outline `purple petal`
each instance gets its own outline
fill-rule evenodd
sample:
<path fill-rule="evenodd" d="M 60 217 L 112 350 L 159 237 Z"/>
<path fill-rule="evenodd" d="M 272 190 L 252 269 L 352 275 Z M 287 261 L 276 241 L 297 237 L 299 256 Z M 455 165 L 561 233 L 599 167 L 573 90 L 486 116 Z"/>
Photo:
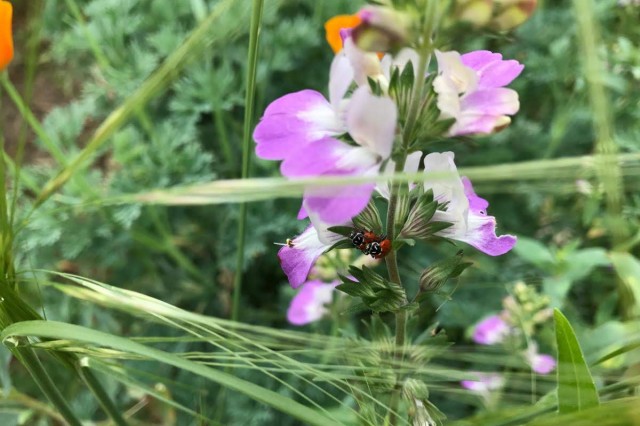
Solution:
<path fill-rule="evenodd" d="M 506 337 L 511 333 L 511 327 L 498 315 L 493 315 L 488 317 L 479 323 L 477 325 L 474 332 L 473 337 L 474 342 L 485 345 L 491 345 L 503 342 Z"/>
<path fill-rule="evenodd" d="M 281 173 L 285 176 L 290 178 L 319 176 L 335 169 L 335 165 L 342 157 L 348 153 L 351 148 L 350 146 L 336 139 L 327 137 L 323 139 L 306 144 L 304 147 L 293 152 L 281 163 Z"/>
<path fill-rule="evenodd" d="M 304 204 L 302 204 L 299 211 L 297 215 L 297 219 L 300 220 L 304 219 L 308 217 L 308 214 L 304 206 Z"/>
<path fill-rule="evenodd" d="M 490 63 L 481 69 L 479 73 L 480 78 L 478 84 L 478 88 L 494 88 L 503 87 L 511 83 L 521 73 L 525 66 L 514 60 L 507 60 L 505 61 L 497 61 Z"/>
<path fill-rule="evenodd" d="M 318 92 L 311 90 L 305 90 L 286 95 L 272 102 L 266 110 L 261 120 L 256 127 L 253 136 L 257 143 L 256 150 L 258 157 L 271 160 L 281 160 L 304 145 L 322 138 L 343 133 L 344 129 L 329 102 Z"/>
<path fill-rule="evenodd" d="M 494 88 L 492 89 L 478 90 L 464 96 L 461 100 L 461 107 L 464 114 L 501 115 L 514 115 L 519 109 L 519 101 L 517 92 L 511 89 L 503 88 Z"/>
<path fill-rule="evenodd" d="M 503 115 L 499 116 L 494 115 L 472 114 L 462 113 L 449 131 L 449 136 L 455 136 L 473 134 L 489 134 L 493 132 L 497 129 L 508 125 L 511 121 L 509 117 Z"/>
<path fill-rule="evenodd" d="M 502 60 L 502 55 L 498 53 L 494 53 L 490 51 L 486 50 L 477 50 L 479 51 L 474 51 L 461 55 L 461 60 L 464 65 L 478 71 L 493 62 Z"/>
<path fill-rule="evenodd" d="M 465 388 L 476 392 L 483 393 L 487 393 L 490 391 L 499 389 L 504 385 L 505 381 L 503 376 L 499 374 L 495 373 L 484 373 L 479 372 L 472 374 L 476 380 L 467 380 L 461 381 L 461 385 Z"/>
<path fill-rule="evenodd" d="M 347 113 L 347 126 L 349 133 L 358 144 L 369 149 L 377 154 L 383 159 L 389 158 L 393 144 L 397 122 L 397 109 L 394 101 L 387 97 L 381 97 L 373 95 L 370 91 L 368 87 L 364 86 L 356 90 L 350 100 Z"/>
<path fill-rule="evenodd" d="M 545 354 L 539 354 L 534 357 L 531 364 L 533 371 L 539 374 L 547 374 L 554 370 L 556 366 L 556 361 L 552 356 Z"/>
<path fill-rule="evenodd" d="M 371 197 L 375 184 L 370 184 L 350 185 L 338 187 L 316 188 L 310 188 L 305 190 L 304 199 L 305 208 L 309 211 L 313 211 L 323 222 L 332 225 L 344 223 L 349 221 L 360 213 L 367 205 Z"/>
<path fill-rule="evenodd" d="M 515 236 L 509 235 L 496 236 L 496 222 L 495 217 L 486 215 L 487 201 L 477 196 L 474 191 L 470 180 L 465 177 L 462 177 L 465 193 L 469 202 L 468 228 L 466 234 L 456 239 L 466 242 L 481 251 L 492 256 L 496 256 L 501 255 L 511 250 L 515 244 L 517 240 Z M 477 208 L 484 205 L 484 208 Z"/>
<path fill-rule="evenodd" d="M 329 247 L 318 239 L 318 235 L 316 229 L 312 226 L 310 226 L 301 234 L 292 240 L 292 247 L 284 246 L 278 251 L 278 257 L 284 272 L 287 276 L 290 284 L 293 288 L 296 288 L 306 281 L 308 275 L 314 263 Z"/>
<path fill-rule="evenodd" d="M 332 302 L 333 292 L 338 282 L 335 281 L 329 284 L 317 280 L 305 282 L 300 290 L 292 300 L 287 312 L 287 318 L 290 323 L 294 325 L 304 325 L 318 320 L 327 313 L 326 304 Z"/>

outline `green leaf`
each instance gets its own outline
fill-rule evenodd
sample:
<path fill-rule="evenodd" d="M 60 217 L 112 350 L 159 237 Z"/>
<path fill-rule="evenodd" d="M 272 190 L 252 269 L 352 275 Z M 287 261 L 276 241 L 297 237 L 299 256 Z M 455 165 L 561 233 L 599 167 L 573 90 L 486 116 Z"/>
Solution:
<path fill-rule="evenodd" d="M 354 229 L 353 227 L 341 226 L 334 226 L 327 228 L 330 231 L 337 234 L 347 237 L 349 237 L 351 233 Z"/>
<path fill-rule="evenodd" d="M 632 255 L 628 253 L 616 252 L 611 252 L 609 256 L 617 273 L 627 290 L 626 293 L 630 296 L 632 295 L 635 300 L 629 301 L 625 301 L 625 303 L 635 304 L 635 309 L 638 310 L 638 304 L 640 304 L 640 261 Z"/>
<path fill-rule="evenodd" d="M 0 335 L 3 342 L 8 338 L 26 336 L 37 336 L 43 338 L 69 340 L 113 349 L 140 356 L 188 371 L 226 387 L 244 394 L 254 399 L 279 410 L 305 423 L 321 426 L 326 425 L 338 425 L 332 419 L 325 417 L 322 413 L 305 406 L 294 400 L 283 396 L 275 392 L 234 376 L 161 350 L 149 347 L 126 338 L 116 336 L 93 329 L 55 321 L 24 321 L 7 326 Z"/>
<path fill-rule="evenodd" d="M 359 229 L 371 231 L 379 235 L 382 231 L 382 224 L 380 216 L 377 208 L 372 198 L 367 205 L 363 211 L 356 217 L 353 220 L 354 225 Z"/>
<path fill-rule="evenodd" d="M 539 267 L 546 267 L 550 264 L 555 264 L 555 258 L 545 245 L 536 240 L 520 236 L 519 235 L 518 241 L 514 248 L 515 253 L 524 260 Z"/>
<path fill-rule="evenodd" d="M 554 309 L 555 329 L 558 352 L 558 366 L 557 370 L 558 388 L 558 398 L 559 412 L 563 414 L 594 407 L 599 405 L 599 398 L 594 382 L 575 334 L 568 320 L 558 309 Z"/>
<path fill-rule="evenodd" d="M 463 256 L 463 252 L 461 249 L 456 255 L 450 258 L 444 259 L 433 264 L 422 272 L 420 279 L 420 290 L 426 292 L 433 292 L 439 289 L 451 278 L 458 277 L 465 269 L 472 264 L 468 262 L 462 262 Z"/>

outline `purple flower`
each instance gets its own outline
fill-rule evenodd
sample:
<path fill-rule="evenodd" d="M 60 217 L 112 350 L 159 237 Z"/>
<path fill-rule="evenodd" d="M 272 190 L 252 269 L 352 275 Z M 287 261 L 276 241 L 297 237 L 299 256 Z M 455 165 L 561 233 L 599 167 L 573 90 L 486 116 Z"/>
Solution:
<path fill-rule="evenodd" d="M 491 345 L 503 342 L 507 336 L 511 333 L 512 329 L 501 317 L 500 315 L 493 315 L 486 318 L 476 325 L 473 337 L 474 342 L 484 345 Z"/>
<path fill-rule="evenodd" d="M 513 81 L 522 71 L 525 66 L 514 60 L 502 60 L 502 54 L 486 51 L 475 51 L 462 55 L 455 51 L 443 52 L 435 50 L 439 70 L 433 84 L 434 89 L 438 95 L 437 104 L 443 119 L 455 118 L 455 122 L 449 130 L 449 136 L 469 134 L 489 134 L 504 127 L 510 123 L 510 116 L 519 110 L 518 92 L 504 87 Z"/>
<path fill-rule="evenodd" d="M 334 288 L 339 284 L 338 280 L 331 283 L 327 283 L 317 280 L 305 282 L 291 302 L 287 312 L 287 319 L 291 324 L 301 326 L 318 320 L 324 316 L 328 311 L 325 305 L 329 304 L 332 301 Z"/>
<path fill-rule="evenodd" d="M 555 369 L 556 365 L 556 360 L 551 355 L 543 354 L 538 354 L 538 347 L 536 343 L 532 342 L 525 353 L 525 358 L 530 365 L 533 371 L 539 374 L 545 375 L 549 373 Z"/>
<path fill-rule="evenodd" d="M 304 90 L 286 95 L 273 101 L 266 109 L 261 120 L 255 128 L 253 136 L 256 143 L 256 153 L 258 157 L 270 160 L 285 160 L 295 152 L 314 142 L 342 134 L 346 131 L 346 124 L 341 113 L 341 104 L 344 96 L 353 80 L 353 70 L 344 55 L 339 55 L 334 58 L 331 67 L 329 86 L 330 103 L 320 92 L 309 90 Z"/>
<path fill-rule="evenodd" d="M 461 385 L 465 388 L 484 395 L 488 395 L 491 391 L 499 389 L 503 387 L 505 383 L 504 377 L 497 373 L 485 373 L 477 372 L 473 374 L 475 380 L 467 380 L 461 381 Z"/>
<path fill-rule="evenodd" d="M 274 101 L 267 109 L 254 133 L 258 156 L 265 159 L 282 160 L 281 173 L 291 179 L 325 176 L 370 176 L 378 174 L 382 162 L 390 157 L 396 129 L 397 109 L 392 98 L 374 96 L 366 85 L 356 89 L 350 99 L 342 99 L 353 80 L 353 70 L 344 54 L 338 54 L 332 65 L 329 89 L 331 102 L 326 100 L 320 93 L 308 90 L 287 95 Z M 334 187 L 310 187 L 304 190 L 303 206 L 298 218 L 314 213 L 326 224 L 339 224 L 348 221 L 362 211 L 369 201 L 375 185 L 371 183 Z M 348 132 L 355 145 L 341 141 L 335 137 Z"/>
<path fill-rule="evenodd" d="M 470 181 L 465 177 L 460 177 L 454 162 L 454 155 L 451 151 L 443 153 L 433 153 L 426 156 L 424 160 L 425 172 L 427 176 L 424 184 L 425 190 L 433 190 L 434 198 L 441 203 L 448 203 L 445 211 L 437 210 L 432 220 L 453 223 L 450 227 L 436 233 L 439 236 L 464 242 L 489 255 L 494 256 L 501 255 L 511 250 L 516 242 L 516 237 L 511 235 L 496 236 L 496 218 L 485 213 L 489 203 L 476 195 Z"/>
<path fill-rule="evenodd" d="M 318 258 L 329 248 L 344 237 L 321 228 L 316 228 L 312 223 L 304 232 L 293 239 L 290 244 L 282 247 L 278 252 L 278 256 L 282 269 L 287 276 L 290 284 L 293 288 L 297 288 L 306 281 L 310 271 Z"/>

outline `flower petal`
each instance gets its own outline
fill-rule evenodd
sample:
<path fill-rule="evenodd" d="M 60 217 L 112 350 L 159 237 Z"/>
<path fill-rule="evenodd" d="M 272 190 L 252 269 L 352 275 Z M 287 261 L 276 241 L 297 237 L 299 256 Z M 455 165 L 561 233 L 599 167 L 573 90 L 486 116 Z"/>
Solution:
<path fill-rule="evenodd" d="M 418 151 L 410 154 L 407 157 L 403 171 L 406 173 L 414 173 L 418 171 L 420 163 L 422 156 L 422 152 Z M 390 197 L 390 191 L 388 183 L 383 183 L 376 186 L 376 191 L 383 197 L 388 200 Z M 385 166 L 383 173 L 385 175 L 393 175 L 395 168 L 395 163 L 393 160 L 389 160 Z M 414 184 L 409 184 L 410 189 L 416 185 Z"/>
<path fill-rule="evenodd" d="M 465 96 L 461 99 L 461 107 L 465 114 L 500 115 L 513 115 L 518 111 L 520 106 L 517 92 L 511 89 L 505 88 L 495 88 L 493 89 L 477 90 Z"/>
<path fill-rule="evenodd" d="M 488 394 L 490 391 L 499 389 L 503 387 L 505 383 L 505 380 L 503 376 L 497 373 L 485 373 L 477 372 L 472 374 L 475 380 L 469 380 L 461 381 L 461 385 L 465 388 L 470 390 L 484 394 Z"/>
<path fill-rule="evenodd" d="M 309 213 L 314 212 L 320 220 L 330 225 L 338 225 L 349 221 L 360 213 L 367 205 L 371 197 L 375 184 L 368 184 L 350 185 L 337 187 L 311 188 L 305 190 L 304 197 L 304 206 Z M 360 173 L 356 173 L 355 176 L 360 176 Z"/>
<path fill-rule="evenodd" d="M 284 272 L 287 276 L 290 284 L 293 288 L 296 288 L 306 281 L 308 275 L 314 263 L 323 253 L 323 252 L 330 247 L 320 241 L 316 229 L 311 225 L 301 234 L 292 240 L 292 246 L 283 246 L 278 253 L 278 257 Z"/>
<path fill-rule="evenodd" d="M 383 74 L 380 64 L 380 60 L 375 53 L 362 51 L 354 43 L 351 37 L 349 37 L 344 40 L 344 53 L 349 60 L 354 72 L 354 79 L 359 86 L 368 85 L 368 77 L 375 78 Z"/>
<path fill-rule="evenodd" d="M 337 280 L 329 284 L 318 280 L 312 280 L 304 283 L 299 291 L 294 297 L 291 302 L 287 312 L 287 318 L 290 323 L 298 326 L 307 324 L 318 320 L 327 313 L 326 304 L 332 302 L 335 286 L 339 284 Z"/>
<path fill-rule="evenodd" d="M 341 51 L 343 47 L 343 39 L 341 35 L 341 30 L 352 28 L 361 23 L 361 18 L 356 15 L 337 15 L 325 22 L 326 39 L 335 54 Z"/>
<path fill-rule="evenodd" d="M 329 98 L 332 106 L 335 112 L 339 111 L 341 103 L 348 89 L 352 83 L 354 78 L 354 71 L 348 59 L 343 52 L 334 57 L 331 65 L 329 81 Z"/>
<path fill-rule="evenodd" d="M 0 1 L 0 71 L 4 70 L 12 60 L 14 55 L 14 51 L 12 31 L 12 16 L 13 12 L 12 3 L 5 1 Z"/>
<path fill-rule="evenodd" d="M 286 158 L 290 153 L 311 142 L 327 137 L 344 133 L 344 129 L 329 102 L 318 92 L 311 90 L 304 90 L 286 95 L 272 102 L 266 110 L 261 120 L 256 127 L 253 136 L 257 143 L 256 150 L 258 157 L 271 160 L 280 160 Z"/>
<path fill-rule="evenodd" d="M 323 139 L 309 143 L 297 150 L 291 152 L 287 158 L 281 163 L 281 173 L 285 176 L 290 178 L 309 177 L 318 176 L 335 169 L 336 163 L 353 148 L 348 145 L 334 138 L 327 137 Z"/>
<path fill-rule="evenodd" d="M 476 325 L 473 336 L 473 342 L 484 345 L 491 345 L 503 342 L 506 337 L 511 333 L 511 327 L 502 319 L 500 315 L 493 315 L 486 318 Z"/>
<path fill-rule="evenodd" d="M 389 158 L 393 144 L 397 122 L 397 109 L 393 100 L 387 97 L 379 97 L 374 95 L 370 92 L 368 87 L 363 86 L 357 89 L 351 98 L 347 113 L 347 127 L 350 134 L 357 143 L 364 147 L 368 148 L 377 154 L 383 159 Z"/>
<path fill-rule="evenodd" d="M 515 60 L 502 60 L 500 61 L 493 62 L 484 67 L 479 73 L 480 79 L 479 77 L 478 88 L 496 88 L 505 86 L 511 83 L 516 77 L 520 75 L 524 68 L 524 66 Z"/>
<path fill-rule="evenodd" d="M 442 203 L 448 202 L 446 213 L 454 222 L 459 224 L 461 228 L 460 232 L 466 232 L 466 218 L 468 214 L 468 201 L 454 161 L 454 155 L 451 151 L 442 153 L 432 153 L 427 155 L 424 160 L 425 178 L 424 187 L 425 191 L 430 189 L 433 191 L 434 199 Z M 443 230 L 450 232 L 453 227 Z"/>
<path fill-rule="evenodd" d="M 469 208 L 468 228 L 467 233 L 456 238 L 471 245 L 477 249 L 489 255 L 494 256 L 505 254 L 513 248 L 517 240 L 516 236 L 508 235 L 496 236 L 496 221 L 494 216 L 487 216 L 485 210 L 488 205 L 487 201 L 477 196 L 474 191 L 471 182 L 466 177 L 462 177 L 465 193 L 469 201 L 470 210 Z"/>
<path fill-rule="evenodd" d="M 451 136 L 454 136 L 476 134 L 488 134 L 509 124 L 512 120 L 507 116 L 503 115 L 497 116 L 493 115 L 473 114 L 468 114 L 464 113 L 459 115 L 457 120 L 447 133 Z"/>
<path fill-rule="evenodd" d="M 480 71 L 484 67 L 494 62 L 502 60 L 502 56 L 500 53 L 496 53 L 486 50 L 479 50 L 466 53 L 460 56 L 462 63 L 466 66 L 475 70 L 476 71 Z"/>
<path fill-rule="evenodd" d="M 539 374 L 547 374 L 551 372 L 555 369 L 556 365 L 556 360 L 551 355 L 543 354 L 536 354 L 531 361 L 532 370 Z"/>

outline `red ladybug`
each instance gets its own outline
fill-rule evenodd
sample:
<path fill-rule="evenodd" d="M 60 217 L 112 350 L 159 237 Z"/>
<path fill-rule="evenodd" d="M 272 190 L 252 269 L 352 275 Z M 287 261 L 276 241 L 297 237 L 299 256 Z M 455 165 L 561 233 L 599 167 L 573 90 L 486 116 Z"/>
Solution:
<path fill-rule="evenodd" d="M 365 254 L 369 254 L 375 259 L 379 259 L 383 258 L 390 252 L 392 248 L 392 242 L 388 239 L 384 238 L 384 239 L 370 243 L 365 250 Z"/>
<path fill-rule="evenodd" d="M 376 259 L 380 259 L 386 256 L 390 251 L 392 247 L 391 241 L 386 238 L 386 236 L 377 236 L 374 232 L 355 229 L 350 233 L 350 238 L 354 246 L 360 250 L 366 255 L 370 255 Z"/>

